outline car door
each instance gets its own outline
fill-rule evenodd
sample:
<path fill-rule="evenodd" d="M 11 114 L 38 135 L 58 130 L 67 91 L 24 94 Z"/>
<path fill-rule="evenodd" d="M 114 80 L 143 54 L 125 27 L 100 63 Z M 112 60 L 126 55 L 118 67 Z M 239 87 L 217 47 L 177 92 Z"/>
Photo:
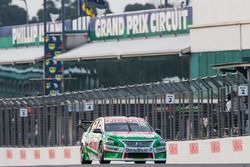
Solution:
<path fill-rule="evenodd" d="M 92 123 L 89 127 L 86 132 L 83 133 L 82 138 L 82 144 L 85 148 L 86 146 L 87 148 L 88 144 L 90 138 L 89 137 L 92 127 L 94 123 Z"/>
<path fill-rule="evenodd" d="M 95 125 L 92 129 L 92 133 L 91 132 L 92 136 L 91 134 L 92 140 L 92 146 L 94 147 L 92 147 L 97 155 L 98 152 L 99 144 L 102 139 L 102 133 L 98 133 L 94 133 L 93 130 L 96 129 L 101 129 L 101 130 L 103 133 L 103 130 L 102 121 L 103 123 L 102 119 L 98 119 Z"/>
<path fill-rule="evenodd" d="M 96 151 L 96 147 L 95 142 L 96 144 L 95 137 L 94 138 L 95 134 L 93 132 L 93 128 L 94 130 L 97 126 L 98 122 L 98 120 L 95 120 L 92 125 L 88 131 L 88 133 L 86 137 L 86 144 L 89 151 L 90 152 L 95 153 Z"/>
<path fill-rule="evenodd" d="M 103 133 L 94 133 L 94 138 L 96 139 L 95 142 L 95 146 L 97 147 L 95 147 L 97 152 L 98 152 L 99 146 L 100 143 L 103 137 Z M 96 128 L 101 130 L 101 132 L 104 132 L 103 123 L 103 119 L 100 119 L 97 125 L 96 124 Z"/>
<path fill-rule="evenodd" d="M 102 136 L 102 134 L 100 133 L 94 133 L 93 130 L 98 128 L 102 130 L 102 120 L 100 119 L 96 119 L 98 120 L 95 120 L 91 128 L 87 137 L 87 143 L 88 147 L 92 153 L 97 154 L 98 149 L 100 140 L 101 140 Z"/>

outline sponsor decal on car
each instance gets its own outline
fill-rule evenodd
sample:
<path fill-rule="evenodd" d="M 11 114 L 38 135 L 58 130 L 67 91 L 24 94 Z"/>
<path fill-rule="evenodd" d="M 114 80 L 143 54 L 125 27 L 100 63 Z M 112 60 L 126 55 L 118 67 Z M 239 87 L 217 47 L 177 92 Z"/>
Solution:
<path fill-rule="evenodd" d="M 126 147 L 125 150 L 125 152 L 130 153 L 150 153 L 154 150 L 151 148 L 143 148 L 139 147 L 135 148 L 136 147 Z"/>
<path fill-rule="evenodd" d="M 111 123 L 124 123 L 128 122 L 129 123 L 133 123 L 144 122 L 144 119 L 140 118 L 132 118 L 128 119 L 118 118 L 111 119 L 113 118 L 108 118 L 110 119 L 105 119 L 105 122 L 106 124 Z"/>

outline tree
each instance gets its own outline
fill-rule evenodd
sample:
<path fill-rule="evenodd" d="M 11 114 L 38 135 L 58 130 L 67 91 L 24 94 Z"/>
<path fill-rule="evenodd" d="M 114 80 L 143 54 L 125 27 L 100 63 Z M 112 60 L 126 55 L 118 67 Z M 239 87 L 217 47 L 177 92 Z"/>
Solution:
<path fill-rule="evenodd" d="M 65 0 L 65 19 L 74 19 L 78 17 L 78 0 Z M 51 0 L 47 0 L 47 21 L 51 21 L 51 19 L 49 15 L 51 13 L 55 14 L 59 14 L 59 19 L 61 19 L 61 8 L 59 9 L 56 4 L 58 4 L 59 7 L 61 3 L 61 0 L 55 0 L 57 1 Z M 104 8 L 106 9 L 106 13 L 112 13 L 111 9 L 110 11 L 109 3 L 107 2 L 106 1 L 104 5 L 100 5 L 91 2 L 87 4 L 93 9 L 93 10 L 96 14 L 96 8 Z M 44 18 L 43 12 L 44 14 L 44 9 L 40 9 L 37 13 L 37 17 L 39 22 L 43 22 L 43 16 Z"/>
<path fill-rule="evenodd" d="M 11 5 L 12 0 L 3 0 L 5 1 L 1 1 L 0 6 L 0 26 L 6 26 L 17 25 L 24 24 L 26 23 L 27 13 L 26 15 L 26 10 L 15 5 Z"/>
<path fill-rule="evenodd" d="M 9 5 L 12 1 L 13 0 L 5 0 L 4 2 L 3 0 L 0 4 L 0 7 L 8 7 Z"/>
<path fill-rule="evenodd" d="M 38 22 L 37 17 L 33 16 L 31 19 L 30 21 L 29 19 L 29 23 L 31 23 L 29 24 L 36 23 Z"/>
<path fill-rule="evenodd" d="M 46 6 L 47 13 L 46 11 L 47 18 L 47 21 L 51 21 L 51 19 L 49 15 L 49 13 L 58 14 L 60 15 L 60 11 L 57 7 L 56 9 L 56 6 L 53 0 L 48 0 L 46 4 L 47 8 Z M 44 9 L 40 9 L 37 13 L 38 20 L 39 22 L 43 22 L 44 20 Z"/>
<path fill-rule="evenodd" d="M 111 10 L 108 2 L 105 3 L 106 7 L 105 6 L 106 10 L 106 14 L 112 14 L 113 12 Z"/>
<path fill-rule="evenodd" d="M 152 4 L 147 3 L 144 5 L 137 3 L 133 4 L 129 4 L 125 7 L 124 12 L 134 11 L 145 10 L 151 9 L 155 9 L 155 6 Z"/>
<path fill-rule="evenodd" d="M 78 14 L 78 2 L 76 1 L 75 0 L 72 4 L 71 1 L 68 1 L 65 6 L 65 19 L 72 19 L 70 20 L 77 18 Z"/>

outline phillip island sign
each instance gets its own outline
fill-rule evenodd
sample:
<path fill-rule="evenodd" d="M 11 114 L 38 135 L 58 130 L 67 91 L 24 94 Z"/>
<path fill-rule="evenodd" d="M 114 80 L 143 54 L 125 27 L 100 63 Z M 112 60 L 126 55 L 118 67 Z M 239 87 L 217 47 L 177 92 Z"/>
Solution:
<path fill-rule="evenodd" d="M 169 34 L 178 34 L 189 33 L 188 25 L 192 25 L 192 7 L 177 9 L 167 9 L 151 10 L 139 12 L 132 12 L 119 15 L 111 15 L 104 17 L 96 18 L 90 21 L 90 36 L 91 40 L 100 40 L 109 39 L 126 38 L 148 36 L 162 35 Z"/>

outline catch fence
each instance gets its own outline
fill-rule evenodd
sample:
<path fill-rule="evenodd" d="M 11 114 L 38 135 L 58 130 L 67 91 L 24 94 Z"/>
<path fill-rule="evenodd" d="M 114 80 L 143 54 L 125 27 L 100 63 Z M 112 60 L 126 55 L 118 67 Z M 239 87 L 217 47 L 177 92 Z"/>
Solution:
<path fill-rule="evenodd" d="M 143 84 L 130 85 L 119 87 L 73 92 L 55 96 L 44 96 L 4 99 L 0 99 L 0 146 L 22 146 L 26 147 L 31 146 L 51 146 L 74 145 L 78 144 L 83 131 L 78 125 L 83 121 L 90 121 L 102 116 L 131 116 L 142 117 L 148 120 L 148 121 L 154 129 L 161 129 L 161 135 L 167 140 L 185 140 L 202 139 L 245 135 L 249 134 L 248 112 L 247 108 L 249 99 L 248 96 L 243 96 L 248 92 L 241 92 L 242 97 L 238 95 L 238 90 L 239 86 L 248 87 L 248 83 L 244 76 L 238 73 L 174 82 L 162 82 Z M 231 98 L 231 103 L 226 102 Z"/>

